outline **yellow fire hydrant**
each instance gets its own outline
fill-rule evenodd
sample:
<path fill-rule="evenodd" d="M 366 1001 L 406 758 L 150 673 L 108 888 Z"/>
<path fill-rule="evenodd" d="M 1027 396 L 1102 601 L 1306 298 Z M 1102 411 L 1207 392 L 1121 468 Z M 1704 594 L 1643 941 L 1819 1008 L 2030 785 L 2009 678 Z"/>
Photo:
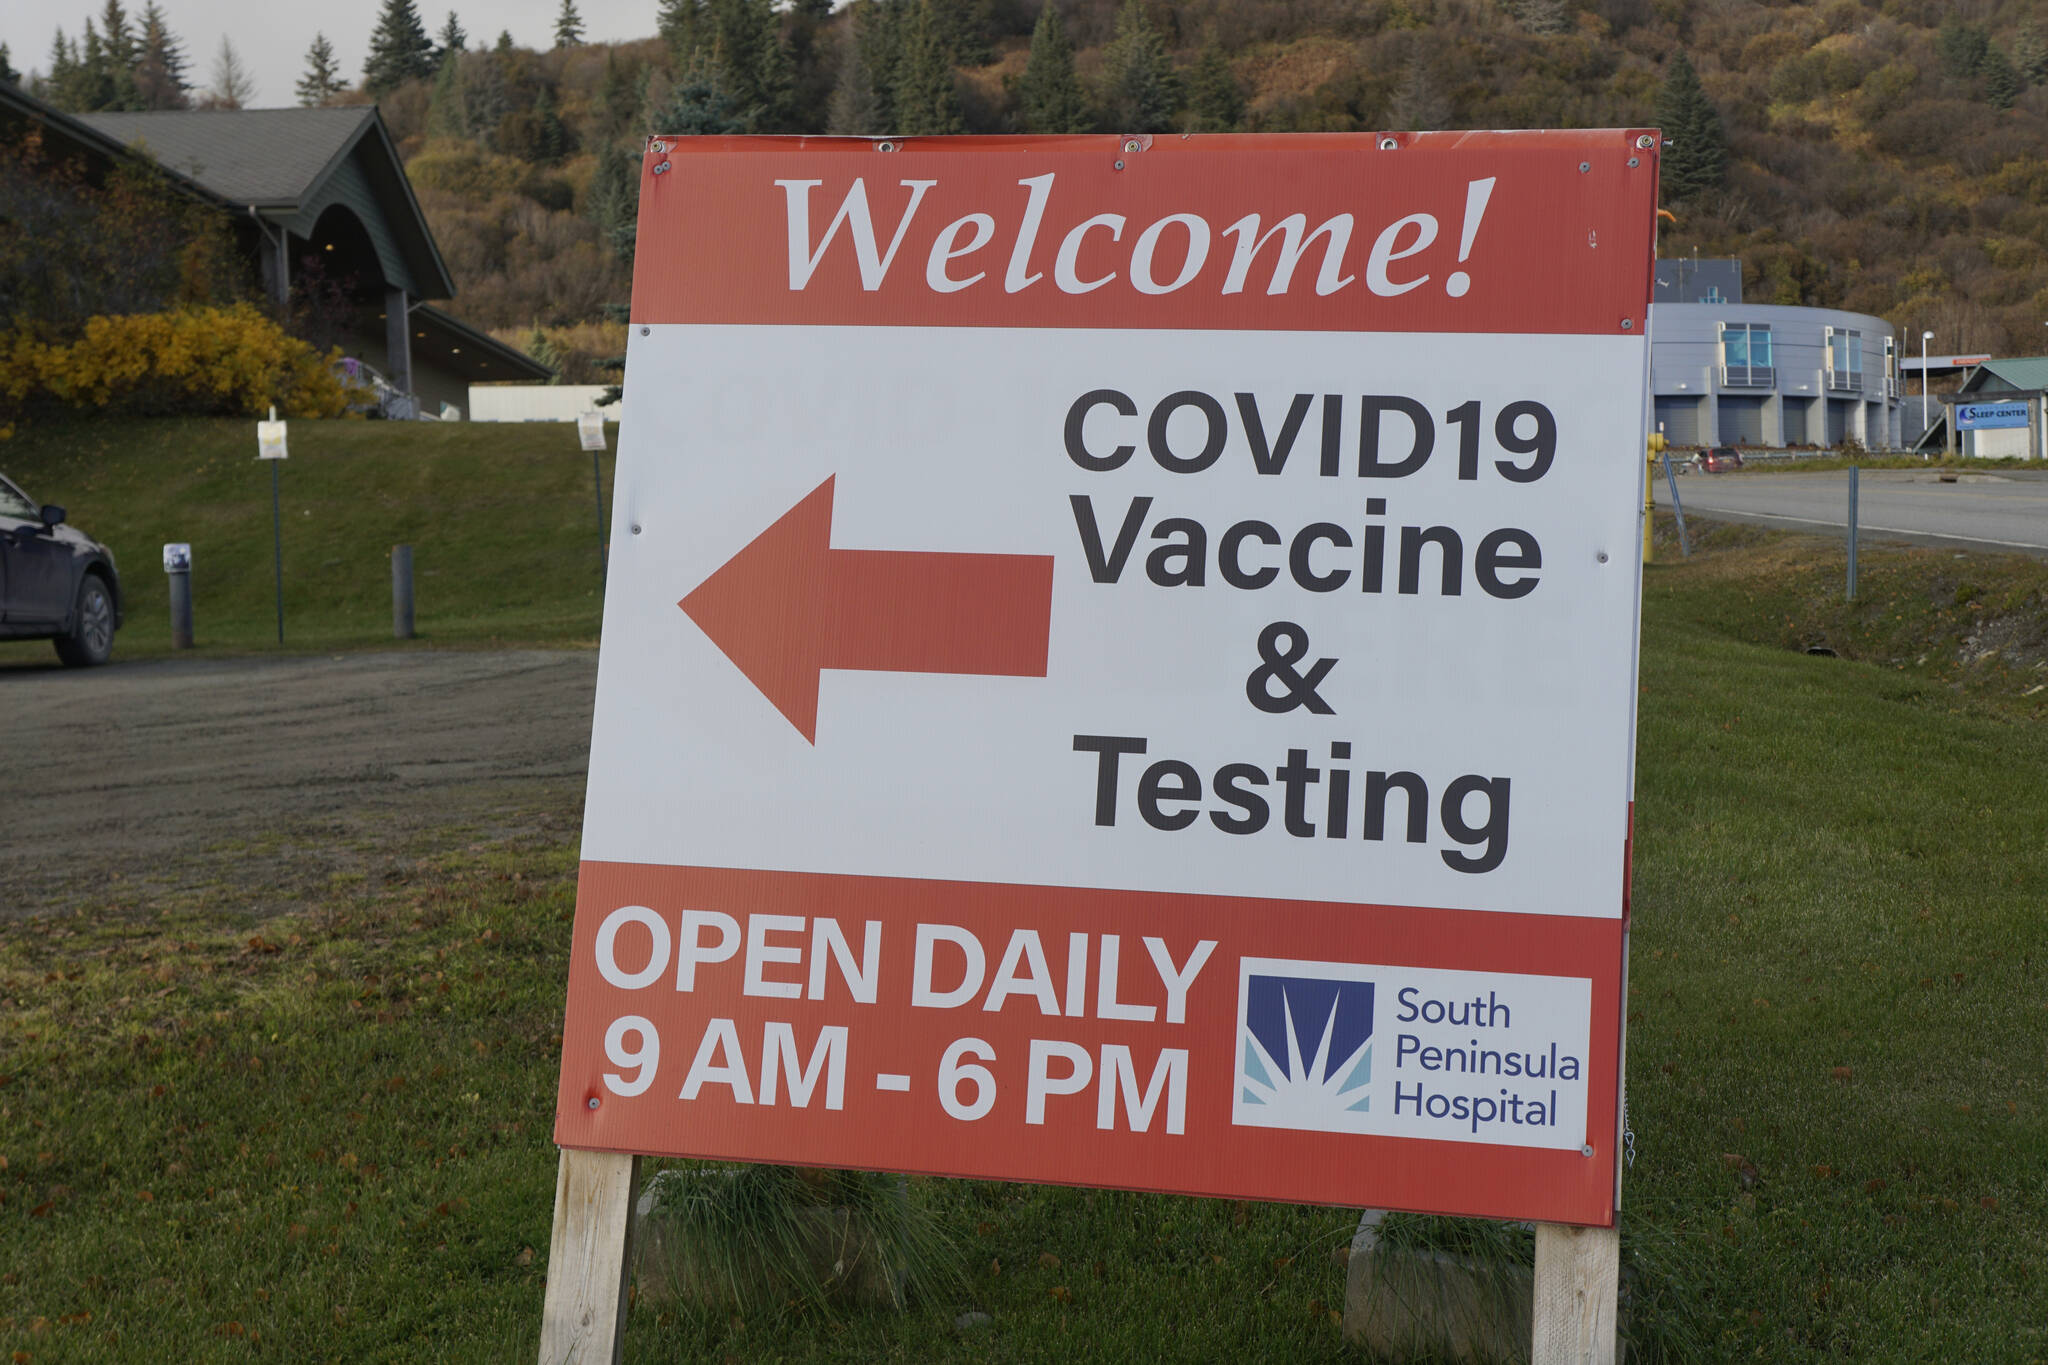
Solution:
<path fill-rule="evenodd" d="M 1653 563 L 1653 527 L 1654 489 L 1659 457 L 1667 447 L 1666 438 L 1660 431 L 1647 435 L 1646 475 L 1644 489 L 1643 526 L 1642 543 L 1644 564 Z"/>

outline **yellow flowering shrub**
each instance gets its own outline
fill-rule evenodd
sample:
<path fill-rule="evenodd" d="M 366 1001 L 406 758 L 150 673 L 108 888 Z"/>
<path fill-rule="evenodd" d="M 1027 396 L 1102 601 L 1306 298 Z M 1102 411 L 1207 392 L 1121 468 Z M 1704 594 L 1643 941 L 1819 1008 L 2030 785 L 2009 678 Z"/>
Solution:
<path fill-rule="evenodd" d="M 69 342 L 44 341 L 23 330 L 0 340 L 0 409 L 18 410 L 46 403 L 134 415 L 258 415 L 274 403 L 282 416 L 337 417 L 346 405 L 343 387 L 331 368 L 339 352 L 324 356 L 250 305 L 89 318 L 81 336 Z"/>

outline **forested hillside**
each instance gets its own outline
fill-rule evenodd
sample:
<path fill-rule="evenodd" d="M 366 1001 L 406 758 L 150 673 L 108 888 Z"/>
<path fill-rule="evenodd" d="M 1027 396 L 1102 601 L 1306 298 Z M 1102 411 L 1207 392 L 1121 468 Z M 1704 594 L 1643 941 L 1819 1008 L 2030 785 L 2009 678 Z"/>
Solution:
<path fill-rule="evenodd" d="M 647 39 L 617 46 L 586 45 L 573 0 L 566 0 L 549 49 L 471 40 L 454 13 L 433 39 L 410 0 L 385 0 L 367 72 L 352 82 L 314 39 L 300 93 L 307 102 L 379 101 L 461 288 L 454 311 L 564 362 L 571 378 L 589 377 L 587 358 L 616 352 L 620 328 L 604 309 L 628 296 L 638 139 L 648 132 L 1291 131 L 1660 124 L 1675 141 L 1666 158 L 1664 254 L 1741 255 L 1749 300 L 1840 306 L 1888 317 L 1906 336 L 1931 328 L 1937 351 L 2043 352 L 2048 336 L 2048 43 L 2036 5 L 2017 0 L 1847 0 L 1775 5 L 1716 0 L 861 0 L 661 0 Z M 151 99 L 165 84 L 140 38 L 166 21 L 153 5 L 139 24 L 109 0 L 83 38 L 54 53 L 39 88 L 72 108 Z M 106 39 L 119 17 L 125 50 Z"/>

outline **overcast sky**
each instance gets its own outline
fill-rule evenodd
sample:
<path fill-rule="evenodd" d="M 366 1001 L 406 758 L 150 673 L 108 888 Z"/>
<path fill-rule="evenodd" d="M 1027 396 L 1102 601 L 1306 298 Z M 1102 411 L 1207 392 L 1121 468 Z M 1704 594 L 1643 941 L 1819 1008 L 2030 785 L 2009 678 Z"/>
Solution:
<path fill-rule="evenodd" d="M 325 33 L 349 82 L 358 82 L 384 0 L 158 0 L 172 31 L 184 44 L 194 86 L 207 86 L 223 35 L 230 38 L 256 85 L 256 108 L 296 104 L 293 87 L 305 68 L 305 55 L 317 31 Z M 471 48 L 492 43 L 501 29 L 508 29 L 519 46 L 550 47 L 560 0 L 414 0 L 430 34 L 438 35 L 452 7 L 467 32 Z M 28 0 L 0 0 L 0 42 L 7 44 L 16 70 L 47 72 L 54 33 L 60 26 L 73 41 L 81 37 L 87 14 L 97 21 L 105 0 L 63 0 L 47 7 Z M 628 40 L 654 35 L 658 0 L 577 0 L 588 41 Z M 122 0 L 132 19 L 142 8 L 143 0 Z"/>

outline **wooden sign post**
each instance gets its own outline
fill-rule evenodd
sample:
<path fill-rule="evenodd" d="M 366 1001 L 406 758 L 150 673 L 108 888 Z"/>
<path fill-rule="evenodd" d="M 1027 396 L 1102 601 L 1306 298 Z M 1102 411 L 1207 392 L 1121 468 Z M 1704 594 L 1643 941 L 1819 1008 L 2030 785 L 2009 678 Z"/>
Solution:
<path fill-rule="evenodd" d="M 615 502 L 620 524 L 605 617 L 555 1130 L 562 1151 L 542 1359 L 588 1363 L 617 1356 L 637 1154 L 756 1161 L 1390 1208 L 1540 1222 L 1538 1360 L 1600 1360 L 1613 1349 L 1624 977 L 1657 135 L 1617 131 L 1219 138 L 652 139 L 647 146 Z"/>

